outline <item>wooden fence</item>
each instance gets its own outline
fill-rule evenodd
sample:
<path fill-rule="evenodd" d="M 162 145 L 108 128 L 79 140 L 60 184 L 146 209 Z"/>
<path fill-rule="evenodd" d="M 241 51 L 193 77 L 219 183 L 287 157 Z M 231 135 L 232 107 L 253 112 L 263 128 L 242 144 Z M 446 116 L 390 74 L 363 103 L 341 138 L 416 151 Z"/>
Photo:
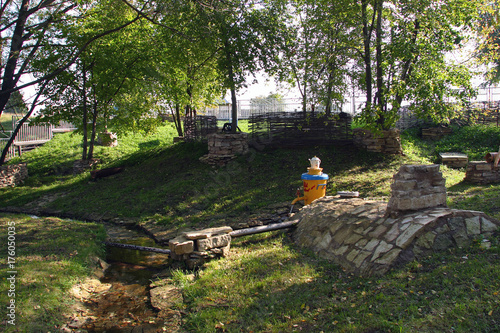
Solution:
<path fill-rule="evenodd" d="M 343 112 L 334 114 L 328 117 L 323 114 L 307 115 L 305 118 L 302 112 L 276 112 L 272 113 L 255 115 L 250 118 L 251 139 L 258 144 L 273 146 L 288 146 L 338 144 L 351 144 L 353 139 L 353 135 L 351 127 L 352 117 L 348 114 Z"/>
<path fill-rule="evenodd" d="M 20 156 L 23 151 L 29 150 L 37 147 L 49 141 L 53 138 L 54 133 L 58 133 L 71 131 L 75 129 L 71 123 L 65 122 L 60 122 L 58 126 L 52 125 L 31 125 L 28 121 L 21 126 L 21 127 L 17 134 L 13 143 L 9 149 L 6 160 L 8 160 L 16 156 Z M 9 132 L 11 136 L 21 117 L 14 116 L 12 118 L 12 131 Z M 0 150 L 2 152 L 10 138 L 0 138 Z"/>

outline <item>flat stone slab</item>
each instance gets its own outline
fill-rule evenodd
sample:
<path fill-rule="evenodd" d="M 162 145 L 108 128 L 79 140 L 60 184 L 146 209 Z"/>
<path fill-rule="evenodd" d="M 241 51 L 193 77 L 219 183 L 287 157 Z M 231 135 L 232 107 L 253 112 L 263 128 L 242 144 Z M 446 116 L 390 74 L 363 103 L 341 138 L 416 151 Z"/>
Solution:
<path fill-rule="evenodd" d="M 439 154 L 441 158 L 442 163 L 451 167 L 467 167 L 468 163 L 468 157 L 467 155 L 463 153 L 451 152 L 444 152 Z"/>
<path fill-rule="evenodd" d="M 450 209 L 445 207 L 436 207 L 414 212 L 408 212 L 393 218 L 384 215 L 387 203 L 381 201 L 367 200 L 356 198 L 346 199 L 335 197 L 324 197 L 305 207 L 292 218 L 300 220 L 294 233 L 295 242 L 316 252 L 319 256 L 336 262 L 352 273 L 366 276 L 383 274 L 393 267 L 450 247 L 465 247 L 482 238 L 487 238 L 500 229 L 500 221 L 488 216 L 482 212 Z"/>
<path fill-rule="evenodd" d="M 212 228 L 202 229 L 204 230 L 194 231 L 184 232 L 183 234 L 185 238 L 192 240 L 202 239 L 206 239 L 215 236 L 226 234 L 228 234 L 234 230 L 230 227 L 228 226 L 224 226 L 222 227 Z"/>

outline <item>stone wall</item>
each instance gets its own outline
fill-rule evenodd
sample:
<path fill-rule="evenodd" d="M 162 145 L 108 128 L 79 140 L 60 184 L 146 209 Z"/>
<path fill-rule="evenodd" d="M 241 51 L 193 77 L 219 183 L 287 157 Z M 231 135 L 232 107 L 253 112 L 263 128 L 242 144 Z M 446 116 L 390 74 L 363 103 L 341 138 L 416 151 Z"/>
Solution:
<path fill-rule="evenodd" d="M 458 168 L 462 168 L 467 167 L 468 163 L 468 157 L 467 155 L 462 153 L 445 152 L 439 154 L 441 159 L 442 164 L 449 166 L 447 167 Z"/>
<path fill-rule="evenodd" d="M 413 211 L 435 207 L 446 207 L 446 193 L 445 180 L 439 170 L 440 165 L 405 165 L 401 166 L 399 171 L 393 177 L 394 181 L 391 185 L 392 194 L 387 209 L 387 215 L 396 215 L 406 211 Z"/>
<path fill-rule="evenodd" d="M 494 166 L 493 162 L 479 161 L 472 161 L 468 163 L 465 176 L 465 181 L 478 184 L 485 184 L 500 183 L 500 168 Z"/>
<path fill-rule="evenodd" d="M 400 137 L 400 131 L 396 129 L 386 131 L 382 131 L 380 135 L 375 134 L 370 131 L 365 129 L 358 128 L 353 130 L 354 140 L 355 145 L 360 148 L 366 150 L 370 152 L 375 152 L 389 154 L 402 154 L 402 149 Z"/>
<path fill-rule="evenodd" d="M 435 141 L 440 139 L 443 137 L 452 133 L 452 128 L 448 127 L 434 127 L 432 128 L 423 128 L 422 131 L 422 138 L 428 140 Z"/>
<path fill-rule="evenodd" d="M 200 158 L 201 161 L 212 165 L 223 165 L 225 164 L 239 154 L 244 154 L 248 152 L 248 133 L 214 133 L 209 135 L 208 136 L 208 147 L 209 153 L 206 155 Z"/>
<path fill-rule="evenodd" d="M 451 247 L 467 247 L 475 241 L 486 240 L 482 245 L 486 247 L 490 244 L 487 240 L 492 234 L 500 229 L 500 221 L 494 219 L 481 212 L 454 210 L 443 207 L 430 208 L 416 212 L 408 212 L 396 218 L 385 217 L 386 202 L 358 199 L 344 199 L 333 197 L 324 197 L 305 207 L 292 218 L 301 219 L 294 233 L 295 242 L 316 252 L 320 257 L 334 261 L 349 271 L 364 276 L 383 274 L 395 266 L 409 262 L 417 258 L 422 258 L 434 252 L 445 250 Z"/>
<path fill-rule="evenodd" d="M 26 163 L 20 163 L 22 164 L 5 165 L 0 167 L 0 188 L 5 187 L 14 186 L 22 184 L 24 180 L 28 177 L 28 171 Z"/>

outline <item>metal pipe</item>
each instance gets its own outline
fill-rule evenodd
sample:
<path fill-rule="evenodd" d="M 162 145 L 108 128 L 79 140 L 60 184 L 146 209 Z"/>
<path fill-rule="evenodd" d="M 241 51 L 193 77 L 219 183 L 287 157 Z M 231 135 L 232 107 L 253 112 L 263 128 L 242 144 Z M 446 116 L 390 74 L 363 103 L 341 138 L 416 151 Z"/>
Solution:
<path fill-rule="evenodd" d="M 108 242 L 104 242 L 105 245 L 115 247 L 128 249 L 135 250 L 146 251 L 160 253 L 166 254 L 170 254 L 172 252 L 168 249 L 164 249 L 149 247 L 135 245 L 118 243 Z"/>
<path fill-rule="evenodd" d="M 235 230 L 229 233 L 232 237 L 239 237 L 254 234 L 271 231 L 280 229 L 289 228 L 295 226 L 301 220 L 293 220 L 295 221 L 290 221 L 279 223 L 275 223 L 267 225 L 260 226 L 242 229 Z"/>

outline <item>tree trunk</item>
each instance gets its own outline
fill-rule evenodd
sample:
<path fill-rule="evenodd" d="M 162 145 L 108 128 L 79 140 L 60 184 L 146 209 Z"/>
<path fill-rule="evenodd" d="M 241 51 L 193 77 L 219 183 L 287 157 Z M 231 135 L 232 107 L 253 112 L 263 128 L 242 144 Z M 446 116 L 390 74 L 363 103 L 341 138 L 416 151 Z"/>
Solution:
<path fill-rule="evenodd" d="M 363 38 L 364 48 L 363 59 L 365 66 L 365 79 L 366 101 L 366 108 L 371 110 L 372 96 L 372 80 L 371 57 L 370 47 L 371 43 L 371 29 L 369 29 L 367 13 L 368 0 L 363 0 L 361 7 L 363 26 Z"/>
<path fill-rule="evenodd" d="M 87 156 L 88 140 L 88 130 L 87 126 L 88 118 L 87 99 L 86 90 L 86 74 L 85 63 L 83 63 L 82 66 L 83 79 L 82 100 L 82 105 L 83 117 L 82 122 L 83 140 L 82 145 L 83 143 L 82 156 L 82 160 L 86 160 Z"/>
<path fill-rule="evenodd" d="M 412 71 L 412 64 L 418 59 L 418 54 L 415 49 L 415 46 L 419 31 L 420 31 L 420 24 L 418 18 L 414 23 L 414 30 L 412 38 L 412 52 L 410 52 L 410 56 L 404 63 L 401 75 L 401 81 L 406 82 Z M 396 103 L 395 107 L 399 108 L 403 100 L 403 96 L 398 92 L 395 97 Z"/>
<path fill-rule="evenodd" d="M 35 109 L 36 106 L 39 98 L 42 94 L 45 89 L 46 85 L 50 82 L 46 80 L 40 89 L 37 93 L 35 98 L 33 101 L 29 111 L 27 113 L 19 122 L 15 129 L 14 130 L 9 140 L 4 148 L 0 157 L 0 166 L 4 164 L 7 154 L 23 124 L 27 121 Z"/>
<path fill-rule="evenodd" d="M 93 106 L 93 110 L 92 129 L 91 138 L 89 146 L 89 150 L 87 158 L 87 160 L 91 160 L 93 157 L 94 148 L 96 136 L 97 123 L 98 113 L 97 105 L 97 101 L 95 101 Z"/>
<path fill-rule="evenodd" d="M 231 112 L 231 116 L 232 120 L 231 125 L 231 133 L 236 133 L 238 125 L 237 103 L 236 92 L 237 91 L 233 88 L 231 88 L 231 105 L 232 103 Z"/>
<path fill-rule="evenodd" d="M 29 4 L 29 0 L 22 0 L 12 38 L 9 55 L 4 69 L 2 86 L 0 96 L 0 117 L 12 93 L 12 89 L 16 86 L 19 77 L 16 77 L 15 72 L 24 41 L 23 33 L 24 35 L 25 25 L 29 15 L 28 8 Z"/>
<path fill-rule="evenodd" d="M 377 122 L 381 128 L 386 129 L 384 125 L 385 119 L 384 113 L 387 111 L 387 107 L 385 99 L 385 93 L 383 83 L 382 51 L 382 41 L 383 37 L 382 24 L 382 14 L 383 0 L 378 0 L 375 4 L 376 7 L 375 10 L 377 16 L 376 31 L 376 59 L 377 63 L 376 67 L 377 85 L 376 103 L 378 107 L 378 117 Z"/>
<path fill-rule="evenodd" d="M 175 113 L 173 116 L 174 120 L 174 124 L 176 128 L 178 135 L 178 136 L 183 136 L 183 132 L 181 123 L 180 110 L 180 104 L 178 103 L 176 103 L 175 108 Z"/>
<path fill-rule="evenodd" d="M 231 97 L 231 120 L 232 118 L 231 127 L 231 133 L 236 133 L 237 129 L 238 121 L 237 106 L 236 89 L 236 85 L 234 75 L 232 60 L 232 56 L 230 50 L 229 43 L 227 40 L 223 43 L 225 44 L 225 49 L 227 65 L 228 75 L 228 81 L 230 89 Z"/>

